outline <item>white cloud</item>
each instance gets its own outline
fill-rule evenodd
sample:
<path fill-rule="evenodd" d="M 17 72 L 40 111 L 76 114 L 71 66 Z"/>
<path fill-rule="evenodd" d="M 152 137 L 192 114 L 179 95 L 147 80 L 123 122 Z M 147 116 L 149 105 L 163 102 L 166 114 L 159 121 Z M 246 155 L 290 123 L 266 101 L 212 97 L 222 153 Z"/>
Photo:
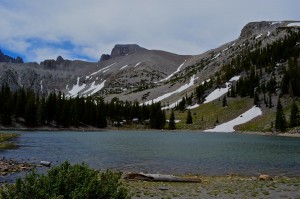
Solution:
<path fill-rule="evenodd" d="M 300 19 L 299 8 L 300 2 L 296 0 L 266 0 L 262 1 L 258 0 L 249 1 L 243 0 L 230 0 L 226 1 L 214 0 L 189 0 L 185 1 L 173 0 L 154 0 L 150 1 L 132 0 L 123 1 L 111 0 L 91 0 L 87 1 L 81 0 L 29 0 L 2 0 L 0 7 L 0 46 L 26 55 L 28 61 L 39 61 L 42 57 L 53 58 L 51 54 L 41 54 L 46 52 L 43 48 L 51 48 L 55 51 L 68 51 L 67 55 L 73 57 L 81 55 L 96 61 L 100 58 L 100 53 L 110 53 L 112 47 L 117 43 L 136 43 L 146 48 L 153 49 L 160 49 L 182 54 L 197 54 L 215 47 L 238 37 L 241 29 L 249 21 L 271 20 Z M 30 39 L 37 39 L 42 40 L 49 44 L 57 44 L 67 41 L 71 42 L 75 47 L 65 49 L 56 45 L 40 46 L 30 41 Z M 17 42 L 22 44 L 10 45 Z"/>

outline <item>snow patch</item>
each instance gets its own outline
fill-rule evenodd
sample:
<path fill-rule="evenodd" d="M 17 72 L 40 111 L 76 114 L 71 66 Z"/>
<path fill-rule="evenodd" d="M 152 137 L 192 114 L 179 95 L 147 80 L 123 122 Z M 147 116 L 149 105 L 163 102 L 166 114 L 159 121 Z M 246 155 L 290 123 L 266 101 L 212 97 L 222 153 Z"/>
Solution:
<path fill-rule="evenodd" d="M 97 85 L 96 86 L 95 81 L 91 84 L 90 88 L 82 93 L 83 94 L 89 94 L 87 93 L 92 92 L 90 93 L 91 95 L 96 93 L 102 89 L 104 87 L 106 80 L 104 80 L 101 84 Z"/>
<path fill-rule="evenodd" d="M 129 66 L 127 65 L 124 66 L 119 69 L 122 70 L 127 67 Z"/>
<path fill-rule="evenodd" d="M 114 63 L 112 64 L 97 71 L 89 75 L 92 76 L 100 72 L 104 71 L 107 72 L 107 68 L 108 69 L 112 66 L 116 64 L 117 63 Z M 103 72 L 103 73 L 104 73 L 105 72 Z"/>
<path fill-rule="evenodd" d="M 294 23 L 289 23 L 287 26 L 287 27 L 300 26 L 300 22 L 292 22 Z"/>
<path fill-rule="evenodd" d="M 209 83 L 210 81 L 210 79 L 208 79 L 204 81 L 200 84 L 204 85 L 205 83 Z"/>
<path fill-rule="evenodd" d="M 142 63 L 140 62 L 138 63 L 133 67 L 136 67 Z"/>
<path fill-rule="evenodd" d="M 238 81 L 240 78 L 240 76 L 236 76 L 232 77 L 229 81 L 229 82 Z"/>
<path fill-rule="evenodd" d="M 256 36 L 255 39 L 259 39 L 263 34 L 260 34 Z"/>
<path fill-rule="evenodd" d="M 41 80 L 40 82 L 41 92 L 43 92 L 43 81 Z"/>
<path fill-rule="evenodd" d="M 211 61 L 217 58 L 222 54 L 220 53 L 216 54 L 211 60 Z"/>
<path fill-rule="evenodd" d="M 269 30 L 267 33 L 267 37 L 269 37 L 271 33 L 270 32 Z"/>
<path fill-rule="evenodd" d="M 174 120 L 175 123 L 178 123 L 182 120 Z M 170 120 L 166 120 L 167 124 L 169 121 Z"/>
<path fill-rule="evenodd" d="M 187 109 L 192 109 L 196 108 L 200 106 L 200 104 L 194 104 L 196 105 L 188 106 Z"/>
<path fill-rule="evenodd" d="M 234 126 L 236 126 L 247 122 L 253 119 L 258 116 L 262 115 L 262 112 L 260 108 L 255 106 L 253 107 L 241 115 L 234 119 L 225 123 L 218 125 L 215 128 L 206 130 L 204 131 L 208 132 L 234 132 Z"/>
<path fill-rule="evenodd" d="M 207 103 L 208 103 L 215 100 L 219 98 L 223 95 L 226 94 L 231 86 L 231 83 L 230 82 L 237 81 L 240 77 L 241 76 L 235 76 L 233 77 L 227 82 L 225 87 L 223 88 L 216 89 L 205 98 L 204 104 Z"/>
<path fill-rule="evenodd" d="M 104 80 L 100 85 L 96 85 L 96 89 L 90 94 L 94 94 L 99 91 L 104 87 L 106 80 Z"/>
<path fill-rule="evenodd" d="M 162 108 L 162 110 L 171 109 L 176 107 L 182 100 L 182 99 L 179 100 L 169 105 Z"/>
<path fill-rule="evenodd" d="M 186 60 L 177 68 L 177 70 L 164 79 L 160 80 L 159 82 L 165 81 L 169 79 L 177 73 L 180 72 L 181 69 L 184 64 L 185 64 Z"/>
<path fill-rule="evenodd" d="M 273 25 L 274 25 L 282 23 L 281 21 L 275 21 L 270 24 Z"/>
<path fill-rule="evenodd" d="M 194 85 L 194 81 L 199 78 L 195 78 L 195 75 L 193 75 L 190 80 L 190 82 L 182 86 L 178 89 L 172 92 L 168 93 L 165 94 L 155 99 L 151 100 L 148 101 L 144 103 L 146 105 L 149 105 L 153 103 L 151 102 L 155 103 L 167 98 L 176 93 L 179 93 L 185 90 Z M 143 103 L 142 102 L 141 106 L 143 104 Z"/>
<path fill-rule="evenodd" d="M 77 84 L 75 85 L 73 85 L 72 89 L 69 91 L 68 91 L 71 96 L 77 96 L 79 92 L 85 88 L 86 84 L 82 84 L 80 87 L 79 83 L 80 77 L 78 77 L 77 80 Z"/>

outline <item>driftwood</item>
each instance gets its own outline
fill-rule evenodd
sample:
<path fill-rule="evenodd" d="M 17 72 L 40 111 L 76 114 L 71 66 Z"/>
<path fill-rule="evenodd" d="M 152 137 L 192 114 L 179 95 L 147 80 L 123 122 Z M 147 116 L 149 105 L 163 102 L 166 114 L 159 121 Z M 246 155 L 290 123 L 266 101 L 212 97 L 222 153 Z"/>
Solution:
<path fill-rule="evenodd" d="M 131 180 L 140 180 L 147 181 L 164 182 L 184 182 L 193 183 L 197 183 L 201 182 L 201 179 L 188 177 L 178 177 L 171 175 L 153 174 L 135 173 L 128 173 L 124 178 L 124 179 Z"/>

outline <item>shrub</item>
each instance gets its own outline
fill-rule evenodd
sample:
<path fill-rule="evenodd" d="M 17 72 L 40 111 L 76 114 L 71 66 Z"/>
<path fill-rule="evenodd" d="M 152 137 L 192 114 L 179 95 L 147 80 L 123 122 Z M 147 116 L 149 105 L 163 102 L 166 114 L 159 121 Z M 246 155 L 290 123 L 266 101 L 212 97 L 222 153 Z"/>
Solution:
<path fill-rule="evenodd" d="M 51 168 L 46 175 L 38 174 L 34 171 L 26 175 L 24 179 L 17 179 L 16 183 L 12 185 L 7 185 L 3 187 L 0 193 L 3 199 L 59 199 L 96 199 L 105 198 L 118 199 L 129 198 L 128 190 L 122 186 L 120 181 L 121 173 L 116 173 L 108 170 L 104 173 L 100 173 L 90 168 L 85 163 L 73 165 L 67 162 L 66 162 L 58 166 Z"/>

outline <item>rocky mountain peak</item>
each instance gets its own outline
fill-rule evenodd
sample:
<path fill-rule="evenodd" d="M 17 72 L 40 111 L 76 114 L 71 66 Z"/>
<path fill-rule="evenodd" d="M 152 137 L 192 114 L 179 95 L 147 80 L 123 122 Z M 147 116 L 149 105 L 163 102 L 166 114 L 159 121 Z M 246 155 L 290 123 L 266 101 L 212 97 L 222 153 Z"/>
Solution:
<path fill-rule="evenodd" d="M 45 60 L 39 64 L 49 69 L 63 69 L 67 67 L 69 64 L 70 66 L 71 61 L 69 60 L 65 60 L 62 56 L 58 56 L 56 60 L 53 59 L 49 60 Z"/>
<path fill-rule="evenodd" d="M 112 50 L 110 55 L 108 54 L 102 54 L 100 59 L 100 63 L 102 61 L 110 60 L 108 59 L 119 57 L 133 54 L 142 50 L 146 50 L 147 49 L 143 48 L 136 44 L 116 44 Z"/>
<path fill-rule="evenodd" d="M 117 44 L 117 46 L 116 44 L 112 50 L 111 54 L 111 58 L 123 56 L 133 54 L 137 52 L 142 49 L 144 49 L 139 46 L 140 45 L 134 44 Z"/>
<path fill-rule="evenodd" d="M 272 22 L 263 21 L 261 22 L 251 22 L 246 25 L 241 31 L 240 38 L 244 39 L 247 38 L 248 38 L 269 28 L 272 26 Z"/>
<path fill-rule="evenodd" d="M 56 62 L 61 62 L 65 61 L 62 56 L 58 56 L 56 60 Z"/>
<path fill-rule="evenodd" d="M 101 61 L 105 61 L 111 58 L 112 57 L 108 54 L 102 54 L 100 59 L 100 63 Z"/>
<path fill-rule="evenodd" d="M 17 58 L 9 57 L 11 56 L 5 55 L 0 49 L 0 62 L 4 62 L 15 63 L 24 63 L 22 58 L 18 56 Z"/>

